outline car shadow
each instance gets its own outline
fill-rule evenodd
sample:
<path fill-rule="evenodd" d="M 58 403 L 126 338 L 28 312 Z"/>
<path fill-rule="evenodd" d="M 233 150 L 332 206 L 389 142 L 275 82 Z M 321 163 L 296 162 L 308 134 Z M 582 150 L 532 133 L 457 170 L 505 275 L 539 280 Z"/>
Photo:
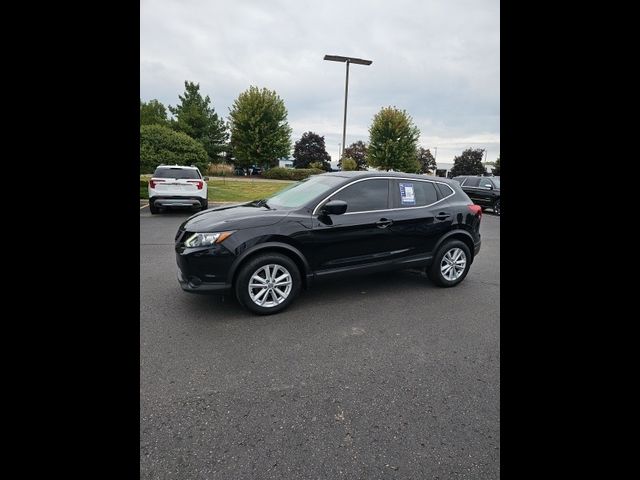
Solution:
<path fill-rule="evenodd" d="M 423 272 L 415 270 L 400 270 L 402 271 L 384 272 L 364 275 L 355 275 L 347 277 L 348 281 L 343 278 L 338 281 L 332 280 L 323 280 L 315 282 L 311 288 L 302 291 L 292 305 L 285 309 L 281 314 L 290 313 L 300 315 L 306 309 L 329 303 L 352 302 L 359 302 L 366 298 L 376 298 L 382 295 L 389 295 L 396 291 L 400 297 L 412 292 L 418 295 L 424 295 L 426 291 L 438 289 L 426 276 Z M 280 315 L 261 316 L 255 315 L 242 307 L 233 294 L 211 294 L 209 295 L 189 295 L 190 309 L 197 315 L 205 314 L 213 322 L 224 322 L 232 320 L 245 320 L 249 318 L 264 318 L 275 319 Z"/>

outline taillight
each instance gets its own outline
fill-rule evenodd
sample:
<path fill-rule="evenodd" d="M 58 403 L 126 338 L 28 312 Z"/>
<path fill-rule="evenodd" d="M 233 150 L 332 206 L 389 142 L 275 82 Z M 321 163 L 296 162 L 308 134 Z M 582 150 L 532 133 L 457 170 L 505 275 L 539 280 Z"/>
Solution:
<path fill-rule="evenodd" d="M 469 210 L 475 215 L 482 216 L 482 210 L 481 206 L 475 204 L 472 204 L 468 205 Z"/>
<path fill-rule="evenodd" d="M 198 191 L 199 190 L 203 188 L 203 182 L 198 180 L 189 180 L 186 182 L 191 183 L 195 183 L 197 187 Z"/>
<path fill-rule="evenodd" d="M 155 188 L 156 184 L 157 181 L 152 179 L 149 182 L 149 188 Z"/>

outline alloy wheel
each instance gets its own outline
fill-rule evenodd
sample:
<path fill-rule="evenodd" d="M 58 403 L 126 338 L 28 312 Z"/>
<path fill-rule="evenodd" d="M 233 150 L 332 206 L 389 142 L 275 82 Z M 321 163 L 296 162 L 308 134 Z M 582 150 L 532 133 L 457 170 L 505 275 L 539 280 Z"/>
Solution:
<path fill-rule="evenodd" d="M 440 268 L 443 277 L 449 281 L 455 281 L 464 273 L 467 261 L 465 253 L 462 249 L 455 247 L 446 252 L 442 259 Z"/>
<path fill-rule="evenodd" d="M 284 302 L 289 295 L 292 289 L 292 278 L 290 273 L 286 268 L 281 265 L 275 264 L 269 264 L 263 266 L 256 270 L 250 278 L 248 289 L 251 300 L 258 306 L 268 308 L 277 306 Z"/>

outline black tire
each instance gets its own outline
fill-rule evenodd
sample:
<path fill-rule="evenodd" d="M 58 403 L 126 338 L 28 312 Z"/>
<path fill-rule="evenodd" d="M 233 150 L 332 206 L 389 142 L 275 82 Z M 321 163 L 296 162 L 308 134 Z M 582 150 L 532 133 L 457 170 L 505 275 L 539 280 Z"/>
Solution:
<path fill-rule="evenodd" d="M 203 200 L 205 201 L 201 201 L 201 210 L 204 210 L 208 209 L 208 200 Z"/>
<path fill-rule="evenodd" d="M 149 204 L 149 209 L 151 214 L 156 214 L 160 213 L 160 209 L 156 207 L 155 206 L 151 201 Z"/>
<path fill-rule="evenodd" d="M 295 262 L 285 255 L 273 252 L 275 253 L 270 253 L 260 254 L 247 261 L 240 269 L 235 281 L 235 291 L 236 297 L 242 306 L 254 313 L 261 315 L 267 315 L 277 313 L 285 309 L 292 303 L 299 292 L 302 284 L 300 272 Z M 264 296 L 270 298 L 266 304 L 272 303 L 272 306 L 262 306 L 257 304 L 251 297 L 249 291 L 249 286 L 251 278 L 263 267 L 272 265 L 280 267 L 277 271 L 279 276 L 288 273 L 291 280 L 291 288 L 287 295 L 281 303 L 275 304 L 270 293 L 266 293 Z M 261 289 L 257 288 L 252 290 L 255 295 L 259 296 Z M 273 295 L 280 296 L 274 291 Z"/>
<path fill-rule="evenodd" d="M 500 199 L 496 200 L 496 201 L 493 206 L 494 213 L 499 216 L 500 216 Z"/>
<path fill-rule="evenodd" d="M 431 265 L 427 270 L 427 275 L 432 282 L 441 287 L 452 287 L 463 281 L 469 270 L 471 263 L 471 254 L 467 245 L 463 242 L 459 240 L 453 240 L 449 241 L 446 241 L 438 250 Z M 444 275 L 441 268 L 446 254 L 455 249 L 460 249 L 464 253 L 466 262 L 463 271 L 458 277 L 453 280 L 447 279 Z"/>

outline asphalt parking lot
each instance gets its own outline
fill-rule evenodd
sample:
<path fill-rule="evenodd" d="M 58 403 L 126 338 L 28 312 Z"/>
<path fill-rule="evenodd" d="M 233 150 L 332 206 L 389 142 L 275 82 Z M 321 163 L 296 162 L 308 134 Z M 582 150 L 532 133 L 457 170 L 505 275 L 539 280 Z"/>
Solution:
<path fill-rule="evenodd" d="M 175 212 L 152 216 L 146 208 L 140 209 L 140 479 L 316 479 L 323 478 L 368 479 L 498 479 L 500 474 L 500 218 L 486 212 L 481 223 L 482 249 L 464 282 L 452 289 L 437 288 L 417 272 L 401 271 L 316 284 L 283 313 L 259 318 L 245 311 L 231 297 L 184 294 L 177 283 L 173 239 L 178 226 L 191 213 Z"/>

